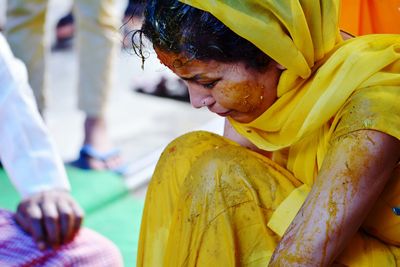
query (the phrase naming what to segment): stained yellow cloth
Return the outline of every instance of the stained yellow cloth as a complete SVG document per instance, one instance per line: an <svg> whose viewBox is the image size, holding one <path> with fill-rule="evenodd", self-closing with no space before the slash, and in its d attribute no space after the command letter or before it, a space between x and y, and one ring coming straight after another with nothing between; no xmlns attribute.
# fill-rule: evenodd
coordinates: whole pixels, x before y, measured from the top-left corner
<svg viewBox="0 0 400 267"><path fill-rule="evenodd" d="M321 166L331 141L341 132L341 128L332 136L334 131L343 117L349 116L351 107L343 108L353 94L369 103L363 107L365 113L374 114L365 118L361 124L354 118L357 129L372 129L381 131L400 139L400 105L395 103L400 103L400 35L370 35L356 38L343 42L339 35L338 21L339 1L332 0L320 1L238 0L223 1L215 0L183 0L183 2L211 13L236 33L253 43L269 56L287 69L281 75L278 86L278 99L266 112L252 122L245 124L229 120L236 130L260 148L269 151L276 151L276 157L282 158L279 154L286 153L286 168L293 172L294 176L310 188ZM288 226L293 218L289 218L275 226L282 231ZM289 196L293 201L293 207L299 200L298 196ZM290 212L283 208L276 212ZM352 127L349 123L344 127Z"/></svg>
<svg viewBox="0 0 400 267"><path fill-rule="evenodd" d="M280 237L272 231L268 224L276 214L275 210L283 205L289 195L296 190L301 195L301 187L295 188L298 182L291 173L269 159L251 151L215 134L204 132L192 132L178 138L169 144L162 154L148 188L142 222L139 244L137 266L188 266L267 266ZM390 246L359 231L336 261L347 266L396 266L395 262L400 260L400 249L394 246ZM395 194L387 194L388 198L394 203L400 203L400 186L400 178L393 181L398 189ZM371 214L372 219L378 217ZM377 211L383 211L378 206ZM395 226L392 231L397 231Z"/></svg>
<svg viewBox="0 0 400 267"><path fill-rule="evenodd" d="M270 160L214 134L205 132L194 132L182 136L170 143L162 154L148 188L142 222L139 244L137 266L266 266L280 238L267 227L267 222L276 208L295 187L295 180L290 173Z"/></svg>

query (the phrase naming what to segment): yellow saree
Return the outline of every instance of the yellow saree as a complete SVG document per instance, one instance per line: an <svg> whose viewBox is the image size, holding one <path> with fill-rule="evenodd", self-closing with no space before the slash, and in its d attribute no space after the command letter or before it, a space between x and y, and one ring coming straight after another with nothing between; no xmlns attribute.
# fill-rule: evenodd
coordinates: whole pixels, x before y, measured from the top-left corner
<svg viewBox="0 0 400 267"><path fill-rule="evenodd" d="M372 129L381 131L400 139L400 35L373 35L356 38L345 42L340 37L338 26L339 1L272 0L256 1L183 0L182 2L211 13L240 36L250 41L286 69L281 76L278 87L278 99L265 113L251 123L243 124L230 120L236 130L260 148L269 151L274 151L273 162L257 154L241 148L222 138L207 133L193 133L178 139L169 145L161 157L148 191L142 225L138 259L138 266L235 266L260 266L268 263L276 245L306 198L330 145L343 135L361 129ZM337 261L350 266L396 266L400 253L397 247L386 245L371 237L359 233ZM400 187L395 181L392 188L399 188L396 192L385 192L386 198L380 200L375 215L368 218L366 225L375 231L375 235L392 244L400 244L400 219L391 213L391 206L400 200Z"/></svg>

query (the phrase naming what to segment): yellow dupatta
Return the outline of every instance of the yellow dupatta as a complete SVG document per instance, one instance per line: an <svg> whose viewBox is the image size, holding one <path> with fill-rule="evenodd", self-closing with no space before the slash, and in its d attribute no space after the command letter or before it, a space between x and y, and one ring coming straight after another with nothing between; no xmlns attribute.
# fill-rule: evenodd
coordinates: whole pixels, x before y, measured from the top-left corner
<svg viewBox="0 0 400 267"><path fill-rule="evenodd" d="M368 104L363 104L367 118L362 122L356 122L361 128L379 130L400 139L400 35L371 35L356 38L343 42L338 29L339 0L245 0L182 0L182 2L211 13L237 34L250 41L274 60L287 69L282 73L278 86L278 99L265 113L252 122L245 124L230 120L236 130L260 148L269 151L276 151L275 156L278 162L283 158L286 166L304 185L286 199L276 211L269 224L272 230L282 235L304 201L322 163L329 145L329 141L343 133L359 129L345 126L337 127L341 119L351 116L347 104L351 96L356 96L360 103L367 98ZM287 153L287 163L286 157L281 157L283 153Z"/></svg>

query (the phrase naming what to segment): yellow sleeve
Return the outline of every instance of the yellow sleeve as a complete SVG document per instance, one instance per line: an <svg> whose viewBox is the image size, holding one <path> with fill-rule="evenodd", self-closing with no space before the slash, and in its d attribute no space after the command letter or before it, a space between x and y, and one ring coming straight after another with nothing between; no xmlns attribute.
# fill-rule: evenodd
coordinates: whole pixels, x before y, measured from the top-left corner
<svg viewBox="0 0 400 267"><path fill-rule="evenodd" d="M395 85L388 82L388 85L374 85L355 91L336 116L337 124L333 132L331 143L336 141L340 137L352 132L363 129L376 130L385 133L394 137L400 140L400 74L393 74L394 78L398 79L398 85ZM382 75L388 75L390 74L379 73Z"/></svg>

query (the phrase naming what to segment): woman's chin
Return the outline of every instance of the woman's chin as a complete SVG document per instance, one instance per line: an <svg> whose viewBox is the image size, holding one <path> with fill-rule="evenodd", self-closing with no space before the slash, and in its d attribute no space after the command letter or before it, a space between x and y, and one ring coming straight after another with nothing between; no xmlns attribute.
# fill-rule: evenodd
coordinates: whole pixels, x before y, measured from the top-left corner
<svg viewBox="0 0 400 267"><path fill-rule="evenodd" d="M230 114L228 117L232 119L237 122L242 123L249 123L256 119L256 118L251 117L246 114Z"/></svg>

